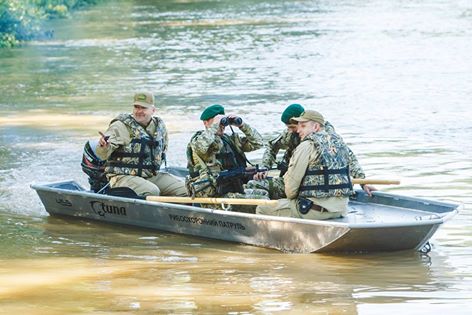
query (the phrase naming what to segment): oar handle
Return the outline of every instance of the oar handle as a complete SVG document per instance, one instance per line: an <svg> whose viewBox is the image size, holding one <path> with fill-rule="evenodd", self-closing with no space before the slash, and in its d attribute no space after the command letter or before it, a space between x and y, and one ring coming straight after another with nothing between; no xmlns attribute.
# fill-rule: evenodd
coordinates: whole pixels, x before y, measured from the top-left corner
<svg viewBox="0 0 472 315"><path fill-rule="evenodd" d="M388 185L399 185L400 183L401 182L397 180L393 180L375 179L353 179L351 180L352 184L362 184L360 185L369 184Z"/></svg>
<svg viewBox="0 0 472 315"><path fill-rule="evenodd" d="M277 205L278 201L276 200L254 199L229 198L198 198L184 197L162 196L147 196L145 200L152 201L171 203L195 203L218 204L224 204L231 205L229 204L240 205L260 205L273 206Z"/></svg>

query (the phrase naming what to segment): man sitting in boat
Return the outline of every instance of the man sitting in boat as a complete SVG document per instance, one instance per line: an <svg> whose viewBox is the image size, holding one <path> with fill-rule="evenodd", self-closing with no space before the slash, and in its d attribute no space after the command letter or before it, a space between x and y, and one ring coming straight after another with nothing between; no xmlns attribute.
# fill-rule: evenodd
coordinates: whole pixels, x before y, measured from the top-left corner
<svg viewBox="0 0 472 315"><path fill-rule="evenodd" d="M139 195L143 196L152 195L162 195L183 196L187 195L184 182L169 173L160 171L161 163L165 160L165 156L168 145L168 136L166 127L162 119L154 115L156 111L155 103L153 94L146 92L142 92L134 94L133 110L132 114L121 114L110 122L109 127L99 140L96 152L101 159L106 160L105 171L111 188L122 187L129 187Z"/></svg>
<svg viewBox="0 0 472 315"><path fill-rule="evenodd" d="M261 214L283 216L310 219L328 219L341 217L345 215L347 210L348 197L353 193L349 170L350 150L339 135L334 132L328 132L325 128L325 121L322 115L316 111L306 110L299 118L292 118L293 122L298 122L297 131L301 139L301 143L295 149L289 163L287 171L283 176L285 191L287 199L279 199L277 207L257 206L256 213Z"/></svg>
<svg viewBox="0 0 472 315"><path fill-rule="evenodd" d="M283 177L287 169L289 161L295 149L300 143L300 138L297 132L297 123L290 120L293 118L298 117L304 112L304 108L299 104L290 104L284 111L281 116L281 121L287 126L279 135L272 139L266 144L265 149L261 163L262 167L268 170L272 169L272 168L275 163L280 171L280 177L267 177L268 173L267 171L259 172L254 175L254 180L248 181L248 187L259 189L263 189L268 191L270 199L279 199L287 197L285 196ZM276 156L280 150L285 150L284 156L280 162L276 163Z"/></svg>
<svg viewBox="0 0 472 315"><path fill-rule="evenodd" d="M198 131L192 136L187 148L187 155L189 175L186 181L188 191L190 195L197 197L255 198L268 199L268 192L261 190L245 189L244 184L250 179L244 174L248 163L245 153L259 149L263 146L262 136L253 128L239 117L232 114L225 115L224 107L218 104L207 107L202 113L200 117L206 129ZM237 211L254 212L254 206L251 210L247 207L239 206L232 210ZM244 138L232 130L235 126L244 133ZM224 133L226 126L233 131L231 135Z"/></svg>
<svg viewBox="0 0 472 315"><path fill-rule="evenodd" d="M283 177L288 167L290 159L295 149L301 142L300 137L297 132L297 122L292 120L292 118L297 118L306 110L299 104L290 104L284 111L281 116L281 120L287 127L276 137L268 141L261 163L262 168L271 169L275 163L280 171L279 177L267 178L267 171L258 173L254 176L254 180L250 181L247 186L252 188L268 190L270 199L277 199L286 198ZM349 170L351 178L365 178L365 174L356 157L349 147ZM325 120L324 128L327 133L335 133L335 127L329 122ZM362 188L370 195L376 188L369 185L362 185ZM276 159L277 155L280 150L285 150L284 156L280 162L276 163Z"/></svg>

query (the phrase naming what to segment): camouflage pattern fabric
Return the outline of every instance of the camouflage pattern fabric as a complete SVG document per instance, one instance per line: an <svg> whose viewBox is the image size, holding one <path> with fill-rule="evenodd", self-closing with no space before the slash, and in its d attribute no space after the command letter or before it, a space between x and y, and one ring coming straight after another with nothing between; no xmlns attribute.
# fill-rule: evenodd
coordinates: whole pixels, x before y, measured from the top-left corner
<svg viewBox="0 0 472 315"><path fill-rule="evenodd" d="M269 197L267 191L259 189L245 188L244 190L244 194L240 193L227 193L221 198L251 199L262 199L269 200ZM228 205L224 207L222 205L214 204L201 204L201 208L208 208L222 210L250 213L255 213L256 206L248 205Z"/></svg>
<svg viewBox="0 0 472 315"><path fill-rule="evenodd" d="M285 162L287 166L291 157L293 152L300 142L300 139L297 133L294 133L287 129L286 128L283 132L276 137L272 139L267 143L263 157L261 162L262 166L270 169L276 163L276 159L277 155L280 150L285 150L285 153L282 162Z"/></svg>
<svg viewBox="0 0 472 315"><path fill-rule="evenodd" d="M246 122L239 128L244 134L243 138L235 132L231 135L225 134L221 136L217 134L219 124L213 124L210 128L197 132L191 139L187 149L187 166L192 174L199 177L199 181L208 180L209 183L216 183L215 179L219 172L225 170L224 166L221 160L217 158L218 154L227 152L228 146L223 142L231 143L231 147L239 151L234 153L246 158L243 152L248 152L256 150L263 146L262 136L254 128L250 127ZM215 189L210 189L203 191L201 197L216 197L207 194L207 192L212 192L216 191L216 187L212 187ZM201 205L208 208L216 208L212 205ZM258 196L268 192L259 192L254 195ZM244 198L252 198L252 191L250 196Z"/></svg>
<svg viewBox="0 0 472 315"><path fill-rule="evenodd" d="M217 133L219 127L218 124L213 124L211 127L205 130L199 131L192 137L190 143L189 142L190 151L187 156L189 165L193 166L196 171L199 171L205 168L209 169L213 173L217 173L224 170L223 166L220 161L216 158L216 155L221 152L224 147L223 139ZM247 123L243 123L240 129L244 134L244 137L239 136L236 132L231 135L224 134L224 136L227 141L231 142L232 146L239 150L241 154L259 149L263 146L263 140L261 135L254 128L250 127ZM198 160L198 156L202 160L205 165L201 165Z"/></svg>
<svg viewBox="0 0 472 315"><path fill-rule="evenodd" d="M270 169L276 163L276 159L277 155L280 150L285 150L285 152L282 161L288 166L291 157L296 147L300 144L301 140L297 133L295 133L287 129L286 128L283 132L276 137L268 141L262 160L261 164L265 167ZM327 121L325 123L325 131L329 133L336 133L333 125Z"/></svg>
<svg viewBox="0 0 472 315"><path fill-rule="evenodd" d="M316 171L324 169L333 170L339 170L348 167L349 163L349 151L342 138L335 133L328 133L325 131L320 131L309 135L302 141L310 141L315 146L316 150L319 154L316 159L309 163L307 171ZM352 186L348 188L342 188L330 189L327 191L313 188L308 190L303 190L304 187L325 185L325 181L324 174L316 175L306 174L303 179L300 187L299 196L304 197L311 197L320 198L348 196L352 194ZM350 184L349 174L329 174L328 185L333 185Z"/></svg>
<svg viewBox="0 0 472 315"><path fill-rule="evenodd" d="M284 186L284 182L282 177L270 177L260 180L250 180L245 187L259 190L263 190L267 192L270 199L281 199L286 197Z"/></svg>
<svg viewBox="0 0 472 315"><path fill-rule="evenodd" d="M131 138L131 142L115 150L107 161L105 172L108 174L139 176L145 178L153 177L159 169L168 145L168 136L166 127L162 119L155 116L151 118L156 127L151 135L135 120L131 114L122 114L111 121L110 125L116 121L121 121L127 128ZM133 154L138 155L142 154L142 164L145 168L141 169L141 175L138 168L140 157L120 157L119 154L129 155ZM144 138L150 145L146 145L142 150L142 141Z"/></svg>
<svg viewBox="0 0 472 315"><path fill-rule="evenodd" d="M264 152L261 164L265 167L270 169L276 162L276 156L280 150L286 150L282 160L288 166L291 157L294 151L301 141L298 134L294 133L287 129L285 129L280 135L269 141ZM269 178L271 179L256 180L258 181L252 180L247 183L247 186L265 190L269 193L270 199L277 199L286 198L284 187L283 178ZM349 169L351 177L356 178L365 178L365 174L356 157L350 148L348 148L349 156ZM325 132L329 134L334 134L342 139L336 132L334 127L330 122L326 121L325 124Z"/></svg>

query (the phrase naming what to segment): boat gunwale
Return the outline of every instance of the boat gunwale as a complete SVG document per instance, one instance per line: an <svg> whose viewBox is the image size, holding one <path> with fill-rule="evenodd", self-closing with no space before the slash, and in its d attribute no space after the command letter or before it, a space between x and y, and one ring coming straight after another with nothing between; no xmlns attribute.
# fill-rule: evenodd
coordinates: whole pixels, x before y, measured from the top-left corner
<svg viewBox="0 0 472 315"><path fill-rule="evenodd" d="M36 191L40 190L55 193L60 193L85 197L101 198L105 199L134 204L139 204L157 206L161 205L165 207L202 213L213 214L232 217L240 217L259 220L301 224L306 225L324 226L341 227L351 229L398 228L403 227L442 224L458 213L457 207L441 216L437 213L425 211L423 212L433 215L438 215L437 219L410 221L407 222L403 221L380 223L360 223L338 222L330 220L310 220L298 218L282 217L267 215L237 212L232 212L223 210L203 208L194 206L136 199L107 195L98 194L87 190L74 180L65 180L46 184L38 183L33 183L29 186ZM75 184L83 190L72 190L52 186L66 183ZM453 206L454 204L437 201L433 201L443 205ZM390 194L380 193L386 197ZM414 200L416 198L409 197L405 197ZM356 202L362 203L361 201L352 200ZM422 202L421 198L417 198Z"/></svg>

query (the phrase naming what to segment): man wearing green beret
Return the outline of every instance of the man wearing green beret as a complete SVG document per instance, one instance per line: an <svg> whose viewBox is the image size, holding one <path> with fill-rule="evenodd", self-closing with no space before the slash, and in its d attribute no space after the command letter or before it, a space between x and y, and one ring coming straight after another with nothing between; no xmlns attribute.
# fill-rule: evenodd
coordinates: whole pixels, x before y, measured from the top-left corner
<svg viewBox="0 0 472 315"><path fill-rule="evenodd" d="M297 122L291 122L290 119L294 117L298 117L304 112L304 108L299 104L290 104L284 111L281 116L281 120L287 127L278 135L266 144L265 149L261 163L262 168L271 169L275 163L280 171L280 177L267 178L267 172L260 172L254 176L254 180L248 183L248 187L256 189L263 189L267 190L271 199L276 199L285 198L284 185L282 177L287 169L289 160L293 153L293 152L300 142L300 138L296 132L297 126ZM276 162L277 153L281 150L285 150L282 160L278 162Z"/></svg>
<svg viewBox="0 0 472 315"><path fill-rule="evenodd" d="M132 189L140 196L154 195L186 196L187 194L184 182L176 177L166 172L160 171L160 167L165 158L168 145L168 135L166 127L162 119L154 115L156 111L153 94L146 92L139 92L134 95L133 108L132 114L121 114L110 122L109 127L99 140L96 150L97 156L106 161L105 172L111 188L120 187L127 187Z"/></svg>
<svg viewBox="0 0 472 315"><path fill-rule="evenodd" d="M271 169L275 163L280 171L280 177L271 178L267 178L267 172L261 172L255 175L254 180L249 182L247 186L256 189L263 189L268 191L270 199L280 199L286 197L283 176L287 170L291 156L301 141L300 137L297 130L297 121L293 120L303 114L305 110L301 104L290 104L284 111L281 116L281 120L287 127L277 136L269 141L266 145L261 164L263 168ZM350 148L348 148L349 154L349 169L351 177L356 178L365 178L365 174L356 157ZM324 130L329 133L336 133L333 125L329 121L324 121ZM286 150L280 162L276 162L277 153L281 150ZM371 190L375 190L373 186L363 185L362 187L369 195Z"/></svg>
<svg viewBox="0 0 472 315"><path fill-rule="evenodd" d="M292 118L293 122L298 122L297 129L301 142L294 151L290 159L287 171L283 177L285 189L286 199L280 199L277 207L257 206L256 213L261 214L292 217L308 219L326 219L342 217L346 214L347 209L348 197L353 193L349 170L349 164L350 156L349 149L340 136L333 132L326 132L324 118L319 112L307 110L299 118Z"/></svg>
<svg viewBox="0 0 472 315"><path fill-rule="evenodd" d="M239 117L232 114L225 115L223 106L217 104L207 107L202 113L200 117L206 129L197 132L193 135L187 147L187 166L190 174L187 180L187 188L190 195L198 197L221 197L244 198L261 198L268 199L266 191L245 190L245 180L241 178L234 178L230 180L221 180L222 176L217 179L222 171L231 171L246 168L248 162L245 153L259 149L264 145L261 135L253 128ZM233 131L233 127L238 128L244 135L243 137ZM224 133L227 126L232 130L231 134Z"/></svg>
<svg viewBox="0 0 472 315"><path fill-rule="evenodd" d="M262 161L261 165L270 169L276 161L276 156L280 150L285 150L283 158L277 165L281 172L281 177L285 173L288 166L288 163L293 152L300 142L300 138L297 133L297 123L291 122L291 119L298 117L304 112L304 108L299 104L290 104L284 111L281 116L281 120L287 127L276 137L270 140L263 155Z"/></svg>

